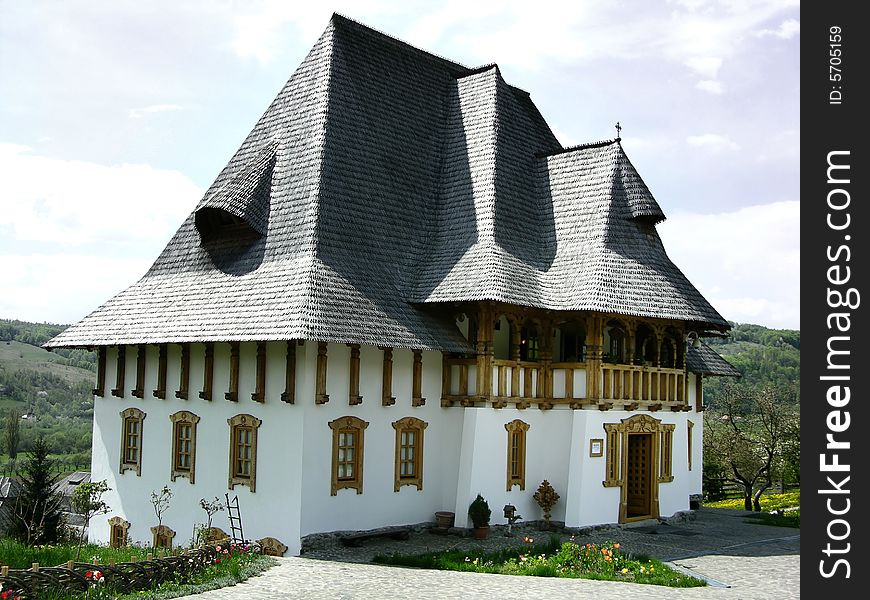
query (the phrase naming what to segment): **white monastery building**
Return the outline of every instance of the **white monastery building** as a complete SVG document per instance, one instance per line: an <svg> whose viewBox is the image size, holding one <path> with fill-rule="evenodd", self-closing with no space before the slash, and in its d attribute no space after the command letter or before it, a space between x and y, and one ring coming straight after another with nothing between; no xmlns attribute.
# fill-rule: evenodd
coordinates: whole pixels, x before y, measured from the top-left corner
<svg viewBox="0 0 870 600"><path fill-rule="evenodd" d="M297 555L306 534L429 522L437 511L455 512L457 527L467 526L468 505L480 492L493 508L492 524L504 523L500 507L511 503L527 521L542 518L532 495L545 478L561 496L552 518L573 527L663 517L688 509L702 482L702 375L735 375L735 370L698 338L727 332L729 325L667 257L655 227L665 216L616 139L563 149L527 93L505 82L496 64L471 69L409 45L335 14L321 37L144 277L46 345L95 349L99 355L94 417L92 481L108 480L111 511L89 523L92 542L187 543L194 523L206 520L198 500L237 495L247 539L275 537ZM149 495L166 484L175 494L158 533Z"/></svg>

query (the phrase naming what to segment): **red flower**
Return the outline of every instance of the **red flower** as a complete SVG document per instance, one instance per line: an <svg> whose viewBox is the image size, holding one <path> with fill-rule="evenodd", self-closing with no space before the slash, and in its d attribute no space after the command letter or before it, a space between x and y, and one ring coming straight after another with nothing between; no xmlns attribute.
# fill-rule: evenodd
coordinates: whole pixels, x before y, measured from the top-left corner
<svg viewBox="0 0 870 600"><path fill-rule="evenodd" d="M5 600L7 600L8 596L8 592L4 591L2 592L0 592L0 599Z"/></svg>
<svg viewBox="0 0 870 600"><path fill-rule="evenodd" d="M219 558L215 558L215 564L219 564L221 561L221 559Z"/></svg>
<svg viewBox="0 0 870 600"><path fill-rule="evenodd" d="M91 579L93 575L93 572L91 571L86 571L85 576L87 579Z"/></svg>

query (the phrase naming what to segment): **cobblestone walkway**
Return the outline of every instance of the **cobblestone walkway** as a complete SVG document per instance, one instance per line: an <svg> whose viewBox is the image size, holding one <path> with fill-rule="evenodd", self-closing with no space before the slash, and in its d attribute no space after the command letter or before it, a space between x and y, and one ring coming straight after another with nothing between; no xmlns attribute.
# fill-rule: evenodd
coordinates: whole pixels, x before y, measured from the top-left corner
<svg viewBox="0 0 870 600"><path fill-rule="evenodd" d="M301 557L282 558L278 566L237 586L188 597L192 600L215 600L232 596L255 600L308 598L315 599L412 599L492 598L517 599L606 597L610 600L665 598L752 600L789 600L799 598L799 531L792 529L744 524L743 512L701 509L694 520L669 525L655 524L593 531L577 536L577 542L619 541L625 550L672 561L679 566L712 581L713 585L703 588L679 589L634 584L583 580L509 576L387 567L368 563L374 555L392 552L413 553L452 547L480 548L481 542L452 536L439 536L424 532L414 533L408 541L369 542L361 548L345 548L334 540L324 540ZM505 538L496 528L485 544L490 549L519 543L524 534L543 538L538 530L519 528L513 538ZM731 587L715 586L718 581Z"/></svg>

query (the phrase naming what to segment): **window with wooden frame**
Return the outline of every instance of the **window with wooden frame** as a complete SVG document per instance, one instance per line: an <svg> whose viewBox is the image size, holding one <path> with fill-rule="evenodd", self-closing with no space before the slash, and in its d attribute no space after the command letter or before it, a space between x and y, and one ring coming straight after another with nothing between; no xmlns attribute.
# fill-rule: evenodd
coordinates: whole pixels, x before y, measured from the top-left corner
<svg viewBox="0 0 870 600"><path fill-rule="evenodd" d="M111 391L112 396L124 398L124 393L126 362L126 346L120 345L122 346L118 346L117 354L116 379L116 386Z"/></svg>
<svg viewBox="0 0 870 600"><path fill-rule="evenodd" d="M693 430L694 424L690 419L687 423L687 450L688 470L691 471L692 469L693 437Z"/></svg>
<svg viewBox="0 0 870 600"><path fill-rule="evenodd" d="M196 430L200 417L188 411L179 411L168 417L173 425L173 440L171 474L171 481L175 481L177 477L186 477L191 484L195 483L196 447Z"/></svg>
<svg viewBox="0 0 870 600"><path fill-rule="evenodd" d="M240 414L227 420L230 427L230 448L228 488L233 489L235 485L247 485L251 492L255 492L256 484L257 433L262 421L248 414Z"/></svg>
<svg viewBox="0 0 870 600"><path fill-rule="evenodd" d="M514 485L519 485L521 490L525 489L526 442L526 435L530 427L530 425L518 419L516 419L504 425L508 435L507 442L507 477L506 490L511 491Z"/></svg>
<svg viewBox="0 0 870 600"><path fill-rule="evenodd" d="M128 534L130 523L119 516L115 516L108 520L109 528L109 545L113 548L123 548L127 546Z"/></svg>
<svg viewBox="0 0 870 600"><path fill-rule="evenodd" d="M672 464L672 451L673 433L675 428L675 424L662 424L660 427L660 451L659 456L660 460L659 477L659 482L670 482L674 480Z"/></svg>
<svg viewBox="0 0 870 600"><path fill-rule="evenodd" d="M358 495L363 493L363 471L364 433L369 423L355 416L344 416L328 423L333 432L331 495L337 495L338 489L355 489Z"/></svg>
<svg viewBox="0 0 870 600"><path fill-rule="evenodd" d="M159 526L151 527L152 537L152 544L153 548L173 549L173 539L176 535L175 531L165 525L161 525Z"/></svg>
<svg viewBox="0 0 870 600"><path fill-rule="evenodd" d="M415 417L406 417L391 423L396 432L395 455L395 474L394 491L398 492L403 485L415 485L418 490L422 490L423 482L423 443L424 431L429 424Z"/></svg>
<svg viewBox="0 0 870 600"><path fill-rule="evenodd" d="M120 413L122 427L121 436L121 451L119 472L123 473L128 470L135 470L137 476L141 476L141 469L143 430L143 422L146 414L138 408L128 408Z"/></svg>

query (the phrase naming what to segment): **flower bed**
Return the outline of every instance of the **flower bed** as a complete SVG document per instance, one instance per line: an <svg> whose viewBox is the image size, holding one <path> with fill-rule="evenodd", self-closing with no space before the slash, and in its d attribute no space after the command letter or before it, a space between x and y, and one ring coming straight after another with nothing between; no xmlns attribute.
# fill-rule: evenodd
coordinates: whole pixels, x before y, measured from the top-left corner
<svg viewBox="0 0 870 600"><path fill-rule="evenodd" d="M112 598L145 590L152 590L159 586L181 588L192 584L202 586L213 580L223 578L222 585L213 586L230 585L252 574L246 567L262 562L262 568L274 565L274 560L267 557L260 557L250 545L236 545L228 543L185 551L181 554L148 560L108 564L75 563L58 567L41 568L37 571L27 570L12 570L0 578L3 589L24 600L35 598Z"/></svg>
<svg viewBox="0 0 870 600"><path fill-rule="evenodd" d="M448 570L470 571L516 575L582 578L632 582L673 587L692 587L705 586L706 582L679 573L654 559L627 556L621 552L619 543L609 542L602 544L581 544L571 541L560 544L558 538L552 538L548 544L533 546L534 540L528 537L523 539L525 546L488 554L454 550L410 556L397 554L375 557L374 562L386 564Z"/></svg>

